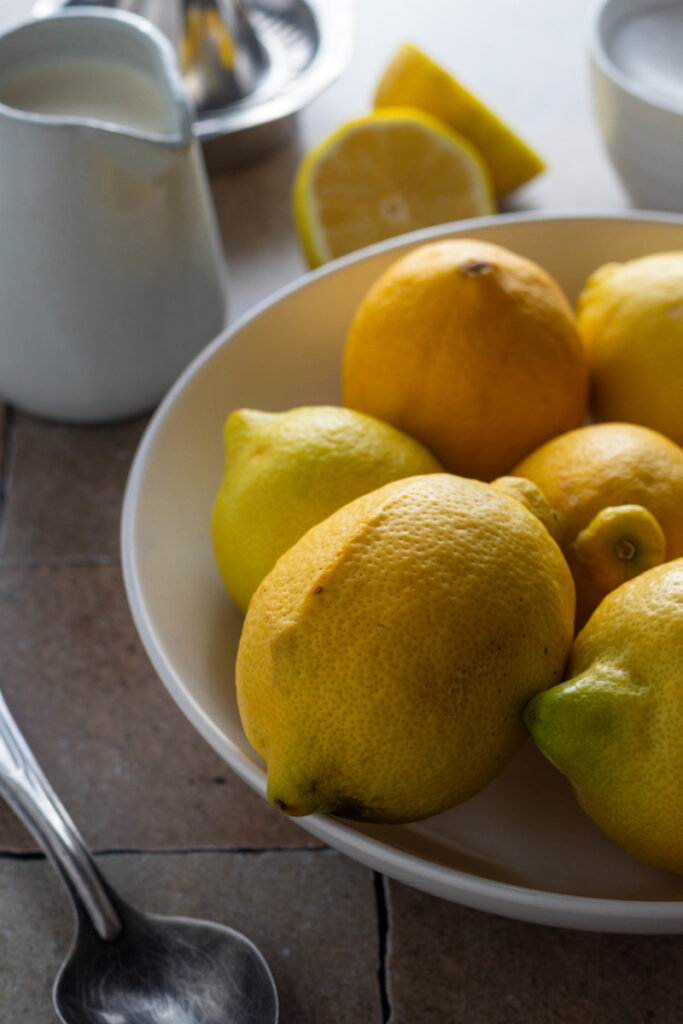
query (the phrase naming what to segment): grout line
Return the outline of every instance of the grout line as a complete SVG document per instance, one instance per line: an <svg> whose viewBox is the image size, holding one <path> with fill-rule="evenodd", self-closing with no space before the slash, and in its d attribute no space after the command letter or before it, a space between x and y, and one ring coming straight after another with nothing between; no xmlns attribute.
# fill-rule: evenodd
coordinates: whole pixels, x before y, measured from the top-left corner
<svg viewBox="0 0 683 1024"><path fill-rule="evenodd" d="M0 861L4 860L35 861L46 860L46 856L40 851L0 851Z"/></svg>
<svg viewBox="0 0 683 1024"><path fill-rule="evenodd" d="M251 854L301 852L319 853L329 851L330 847L284 846L263 847L257 846L229 847L211 847L177 848L152 849L134 848L106 848L95 851L96 855L107 856L126 855L148 855L152 856L210 854Z"/></svg>
<svg viewBox="0 0 683 1024"><path fill-rule="evenodd" d="M252 854L275 853L317 853L330 852L330 848L325 846L319 847L297 846L262 847L247 846L243 847L209 847L152 849L138 848L106 848L89 850L95 856L134 856L138 855L151 856L213 854ZM46 860L45 854L38 850L24 851L0 850L0 861L4 859L13 860Z"/></svg>
<svg viewBox="0 0 683 1024"><path fill-rule="evenodd" d="M393 1015L388 986L388 958L390 939L390 921L387 882L386 878L379 872L373 872L378 922L379 944L379 964L377 973L380 991L383 1024L390 1024Z"/></svg>

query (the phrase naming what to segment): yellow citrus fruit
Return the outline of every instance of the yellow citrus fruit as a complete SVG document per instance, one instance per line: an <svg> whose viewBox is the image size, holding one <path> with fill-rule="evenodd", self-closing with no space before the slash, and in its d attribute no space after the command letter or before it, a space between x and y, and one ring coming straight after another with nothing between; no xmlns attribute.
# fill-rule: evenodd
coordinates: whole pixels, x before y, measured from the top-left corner
<svg viewBox="0 0 683 1024"><path fill-rule="evenodd" d="M591 370L591 407L594 419L636 422L657 430L683 446L683 251L658 253L620 264L614 263L603 266L591 276L580 295L577 310L578 324L585 343Z"/></svg>
<svg viewBox="0 0 683 1024"><path fill-rule="evenodd" d="M581 626L605 594L623 582L665 560L683 556L683 449L659 433L635 424L605 423L589 425L554 438L528 456L514 468L513 473L533 481L541 490L558 519L556 537L571 567L577 590L577 625Z"/></svg>
<svg viewBox="0 0 683 1024"><path fill-rule="evenodd" d="M453 220L492 213L495 207L488 170L470 143L433 118L414 110L393 109L370 114L344 124L316 147L302 161L295 177L293 196L295 225L311 267L399 234Z"/></svg>
<svg viewBox="0 0 683 1024"><path fill-rule="evenodd" d="M569 660L567 681L533 698L525 712L525 719L540 749L570 779L580 803L599 827L636 857L662 868L683 874L683 610L683 558L653 568L615 590L606 597L575 641Z"/></svg>
<svg viewBox="0 0 683 1024"><path fill-rule="evenodd" d="M412 435L430 448L448 471L487 480L508 472L517 461L544 441L583 422L586 413L588 378L586 360L571 308L556 282L539 265L502 247L469 238L439 241L418 247L389 267L360 302L346 341L343 371L343 401L347 406L375 415Z"/></svg>
<svg viewBox="0 0 683 1024"><path fill-rule="evenodd" d="M307 532L277 563L253 596L244 624L237 660L237 701L247 738L268 764L268 799L290 815L330 812L354 819L382 822L413 821L438 813L478 791L498 773L523 738L522 708L532 694L560 680L571 641L574 609L573 582L561 552L542 524L518 501L484 483L443 473L396 481L351 502Z"/></svg>
<svg viewBox="0 0 683 1024"><path fill-rule="evenodd" d="M552 537L556 537L558 526L557 515L551 507L540 488L530 480L521 477L509 476L503 476L492 481L491 486L495 489L500 490L519 501L531 512L535 515L546 528Z"/></svg>
<svg viewBox="0 0 683 1024"><path fill-rule="evenodd" d="M485 105L432 59L412 44L404 44L395 55L384 72L376 90L374 105L376 109L399 106L414 107L439 119L468 139L476 147L490 170L496 194L503 194L521 185L546 169L543 160L510 128Z"/></svg>
<svg viewBox="0 0 683 1024"><path fill-rule="evenodd" d="M225 454L224 475L213 507L211 526L215 559L227 589L240 609L245 612L252 594L274 563L305 531L345 503L388 482L403 477L440 471L440 465L422 445L375 418L334 406L312 406L276 413L246 409L234 410L226 420L223 434Z"/></svg>

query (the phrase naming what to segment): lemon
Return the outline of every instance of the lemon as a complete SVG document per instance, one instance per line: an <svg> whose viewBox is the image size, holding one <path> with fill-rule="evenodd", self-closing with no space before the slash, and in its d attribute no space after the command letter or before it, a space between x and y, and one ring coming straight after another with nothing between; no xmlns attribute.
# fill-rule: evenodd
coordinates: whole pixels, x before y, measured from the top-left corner
<svg viewBox="0 0 683 1024"><path fill-rule="evenodd" d="M495 208L489 173L471 144L431 117L412 110L392 109L367 115L344 124L316 147L302 161L295 177L293 196L295 223L310 266L317 266L342 255L402 233L453 220L491 213Z"/></svg>
<svg viewBox="0 0 683 1024"><path fill-rule="evenodd" d="M546 528L552 537L556 538L558 531L558 519L557 515L548 502L540 488L530 480L521 477L509 476L502 476L492 481L491 486L495 489L500 490L519 501L531 512L535 515Z"/></svg>
<svg viewBox="0 0 683 1024"><path fill-rule="evenodd" d="M542 524L519 501L483 483L442 473L395 481L349 503L309 531L282 556L254 594L245 619L237 659L237 702L247 738L268 765L268 795L272 803L293 816L326 811L358 820L388 822L416 820L440 812L478 791L496 775L523 739L522 708L532 694L560 680L572 637L574 598L572 578L559 549Z"/></svg>
<svg viewBox="0 0 683 1024"><path fill-rule="evenodd" d="M385 70L377 88L374 103L376 109L398 106L414 107L439 119L469 140L478 151L489 168L496 193L503 194L525 183L545 169L544 161L510 128L486 106L439 65L414 45L405 43L398 51Z"/></svg>
<svg viewBox="0 0 683 1024"><path fill-rule="evenodd" d="M683 874L683 628L683 558L649 570L607 595L575 641L568 665L569 680L533 698L525 712L525 719L541 751L569 778L581 804L597 825L634 856L659 867Z"/></svg>
<svg viewBox="0 0 683 1024"><path fill-rule="evenodd" d="M577 310L577 319L587 350L591 371L591 406L594 419L631 421L651 427L683 446L683 251L653 254L624 263L604 265L591 276L580 295Z"/></svg>
<svg viewBox="0 0 683 1024"><path fill-rule="evenodd" d="M502 247L469 237L420 245L390 266L362 299L351 325L344 350L343 404L386 420L426 444L449 472L489 480L508 472L523 456L548 439L583 422L587 406L588 376L586 359L571 307L556 282L537 264Z"/></svg>
<svg viewBox="0 0 683 1024"><path fill-rule="evenodd" d="M244 612L256 587L278 559L307 529L353 498L401 477L440 471L440 465L422 445L386 424L365 415L334 406L312 406L276 413L247 409L233 410L224 425L225 464L223 478L213 507L211 527L215 559L227 589L240 609Z"/></svg>
<svg viewBox="0 0 683 1024"><path fill-rule="evenodd" d="M557 517L556 537L572 569L577 591L577 625L581 626L606 593L627 580L665 560L683 556L683 449L656 431L630 423L605 423L589 425L553 438L528 456L512 472L535 483L541 490Z"/></svg>

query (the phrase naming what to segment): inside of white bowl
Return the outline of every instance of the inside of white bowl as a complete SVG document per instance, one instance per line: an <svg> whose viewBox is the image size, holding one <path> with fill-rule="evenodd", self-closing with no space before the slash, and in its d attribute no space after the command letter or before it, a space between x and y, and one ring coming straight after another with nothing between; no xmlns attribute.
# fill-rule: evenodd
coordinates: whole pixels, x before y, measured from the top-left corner
<svg viewBox="0 0 683 1024"><path fill-rule="evenodd" d="M594 50L604 69L624 88L653 104L683 115L683 5L677 0L605 0L599 6L594 26Z"/></svg>
<svg viewBox="0 0 683 1024"><path fill-rule="evenodd" d="M408 242L396 242L307 278L236 325L197 359L172 390L153 419L136 456L124 503L122 549L127 592L138 630L161 679L187 716L234 770L263 795L266 773L241 730L234 694L234 664L242 619L225 592L213 562L209 528L211 508L223 471L222 428L226 415L237 406L277 410L304 404L339 403L341 354L348 326L360 297L386 266L417 242L449 234L467 234L498 243L536 260L556 277L573 301L590 273L603 263L681 246L683 218L523 216L487 219L420 233ZM495 783L472 800L435 819L410 826L361 827L319 816L298 821L321 838L373 867L444 897L528 919L576 926L658 931L683 928L683 880L635 861L597 830L581 811L567 783L528 743Z"/></svg>

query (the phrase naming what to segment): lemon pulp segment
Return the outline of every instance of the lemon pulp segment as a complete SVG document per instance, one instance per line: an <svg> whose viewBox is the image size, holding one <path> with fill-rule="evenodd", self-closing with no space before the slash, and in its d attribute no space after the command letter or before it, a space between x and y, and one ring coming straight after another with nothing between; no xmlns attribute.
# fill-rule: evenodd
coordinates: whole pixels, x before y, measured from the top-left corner
<svg viewBox="0 0 683 1024"><path fill-rule="evenodd" d="M395 109L371 114L346 123L307 155L300 166L294 185L294 211L297 228L308 260L314 266L399 234L441 223L495 212L495 205L489 173L472 145L433 118L415 111Z"/></svg>

